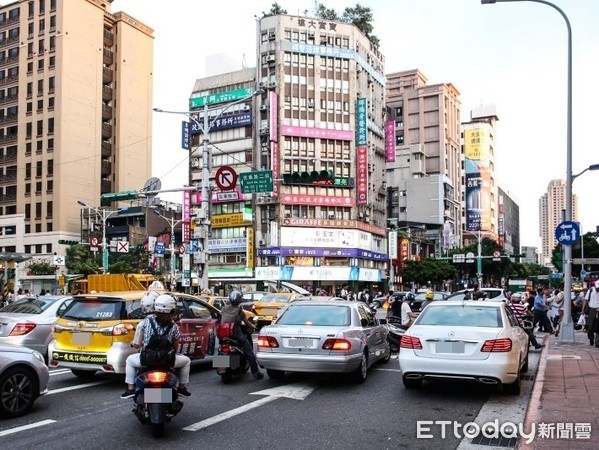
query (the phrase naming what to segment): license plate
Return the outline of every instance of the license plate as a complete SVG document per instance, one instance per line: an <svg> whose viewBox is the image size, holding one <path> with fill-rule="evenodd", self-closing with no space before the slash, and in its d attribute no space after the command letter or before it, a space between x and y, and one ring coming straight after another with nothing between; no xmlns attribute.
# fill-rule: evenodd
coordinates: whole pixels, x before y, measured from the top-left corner
<svg viewBox="0 0 599 450"><path fill-rule="evenodd" d="M72 339L73 345L84 346L86 346L90 344L91 340L91 333L83 332L76 332L72 334Z"/></svg>
<svg viewBox="0 0 599 450"><path fill-rule="evenodd" d="M170 388L144 388L144 403L167 403L169 404L173 402L173 390Z"/></svg>
<svg viewBox="0 0 599 450"><path fill-rule="evenodd" d="M308 338L290 338L288 341L288 347L301 348L309 348L313 347L314 343L314 339Z"/></svg>
<svg viewBox="0 0 599 450"><path fill-rule="evenodd" d="M435 347L436 353L464 353L465 349L465 345L464 342L443 341L441 342L437 342Z"/></svg>
<svg viewBox="0 0 599 450"><path fill-rule="evenodd" d="M240 355L215 355L213 358L213 368L238 368L240 365Z"/></svg>

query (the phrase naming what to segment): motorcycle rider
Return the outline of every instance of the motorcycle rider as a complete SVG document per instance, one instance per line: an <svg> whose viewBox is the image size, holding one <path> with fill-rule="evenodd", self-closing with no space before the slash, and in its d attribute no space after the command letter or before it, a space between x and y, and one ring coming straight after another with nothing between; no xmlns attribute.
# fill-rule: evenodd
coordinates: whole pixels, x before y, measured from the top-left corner
<svg viewBox="0 0 599 450"><path fill-rule="evenodd" d="M233 290L229 295L229 304L225 306L221 309L221 323L235 323L234 332L234 338L239 342L246 357L250 365L252 374L255 379L262 379L264 375L260 372L252 346L242 330L241 325L244 324L251 333L255 328L246 317L240 305L242 301L243 297L242 293L238 290Z"/></svg>
<svg viewBox="0 0 599 450"><path fill-rule="evenodd" d="M425 297L425 301L423 301L420 307L420 311L424 310L425 307L434 300L434 295L433 291L430 291L430 290L426 292Z"/></svg>
<svg viewBox="0 0 599 450"><path fill-rule="evenodd" d="M416 313L412 312L410 304L411 304L411 300L410 300L408 295L406 295L402 303L401 308L401 326L406 329L410 327L417 315Z"/></svg>
<svg viewBox="0 0 599 450"><path fill-rule="evenodd" d="M180 334L178 326L174 323L173 316L176 310L176 301L170 294L162 294L155 298L154 305L154 309L155 315L149 315L138 325L139 335L139 342L144 346L148 345L155 332L162 334L170 327L167 335L176 353L179 347ZM142 367L140 361L140 354L136 353L129 356L126 361L126 373L125 382L127 385L127 389L120 397L124 399L133 397L135 395L134 382L137 370ZM184 355L176 354L174 368L179 369L179 386L177 390L179 394L188 397L191 395L186 386L189 381L190 363L190 358ZM146 305L151 301L146 298ZM151 293L147 293L145 297Z"/></svg>

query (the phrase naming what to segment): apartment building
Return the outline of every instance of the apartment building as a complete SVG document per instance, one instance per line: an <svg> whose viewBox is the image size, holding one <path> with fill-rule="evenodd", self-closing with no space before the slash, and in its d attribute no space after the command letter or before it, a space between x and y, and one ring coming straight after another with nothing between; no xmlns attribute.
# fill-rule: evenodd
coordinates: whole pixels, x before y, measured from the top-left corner
<svg viewBox="0 0 599 450"><path fill-rule="evenodd" d="M20 0L0 7L0 228L22 233L17 239L9 232L0 237L0 250L31 253L38 260L50 259L53 254L64 255L65 248L57 243L61 239L80 239L80 200L93 207L100 207L100 194L141 188L151 173L151 154L153 42L153 29L122 12L111 14L111 2L99 0Z"/></svg>
<svg viewBox="0 0 599 450"><path fill-rule="evenodd" d="M547 190L539 200L539 229L541 240L541 247L540 264L545 265L551 265L551 257L554 248L558 243L555 237L555 230L560 223L565 220L566 200L566 181L557 179L549 182ZM572 194L572 221L578 221L578 200L576 194Z"/></svg>

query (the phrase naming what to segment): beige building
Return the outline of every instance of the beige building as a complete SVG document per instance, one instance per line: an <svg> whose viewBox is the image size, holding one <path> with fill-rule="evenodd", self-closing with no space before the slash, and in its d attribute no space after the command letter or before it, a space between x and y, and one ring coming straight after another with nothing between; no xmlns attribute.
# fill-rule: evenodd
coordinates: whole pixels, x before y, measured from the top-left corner
<svg viewBox="0 0 599 450"><path fill-rule="evenodd" d="M565 220L566 198L566 180L551 180L548 186L547 191L539 200L539 227L542 244L540 259L541 265L550 265L553 250L558 243L555 237L555 230L560 223ZM577 222L578 218L577 196L574 193L572 196L572 220Z"/></svg>
<svg viewBox="0 0 599 450"><path fill-rule="evenodd" d="M99 207L101 194L141 188L151 173L151 146L153 63L153 29L124 13L111 14L109 1L93 0L22 0L0 7L0 228L23 230L24 235L17 238L4 232L0 239L0 250L32 253L40 258L57 253L64 256L64 247L57 244L59 239L80 239L80 199L90 206Z"/></svg>

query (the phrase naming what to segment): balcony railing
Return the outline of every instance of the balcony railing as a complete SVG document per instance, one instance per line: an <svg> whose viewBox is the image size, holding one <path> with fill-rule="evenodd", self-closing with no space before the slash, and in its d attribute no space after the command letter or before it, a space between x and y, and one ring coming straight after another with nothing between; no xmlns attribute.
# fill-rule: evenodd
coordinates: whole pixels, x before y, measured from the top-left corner
<svg viewBox="0 0 599 450"><path fill-rule="evenodd" d="M0 203L12 203L16 202L16 194L7 194L3 195L0 195Z"/></svg>
<svg viewBox="0 0 599 450"><path fill-rule="evenodd" d="M13 162L17 160L17 152L15 151L12 151L8 152L4 155L0 155L0 163L6 163Z"/></svg>
<svg viewBox="0 0 599 450"><path fill-rule="evenodd" d="M15 173L6 173L8 174L0 175L0 185L13 184L14 184L17 178L17 174Z"/></svg>
<svg viewBox="0 0 599 450"><path fill-rule="evenodd" d="M10 17L0 23L0 28L3 28L15 23L18 23L20 19L20 16L15 16L17 17Z"/></svg>

